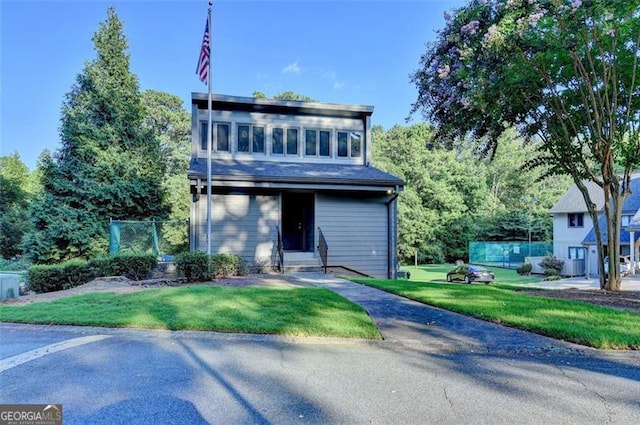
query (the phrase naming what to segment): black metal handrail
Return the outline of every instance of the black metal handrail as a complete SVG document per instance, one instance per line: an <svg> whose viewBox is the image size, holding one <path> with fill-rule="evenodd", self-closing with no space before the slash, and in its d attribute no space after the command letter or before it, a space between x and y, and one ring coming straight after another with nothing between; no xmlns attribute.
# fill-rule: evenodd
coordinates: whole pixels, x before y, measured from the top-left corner
<svg viewBox="0 0 640 425"><path fill-rule="evenodd" d="M279 227L276 226L277 234L277 247L279 259L279 268L281 273L284 273L284 251L282 237Z"/></svg>
<svg viewBox="0 0 640 425"><path fill-rule="evenodd" d="M328 245L320 227L318 227L319 239L318 250L322 264L324 268L324 273L327 274L328 252Z"/></svg>

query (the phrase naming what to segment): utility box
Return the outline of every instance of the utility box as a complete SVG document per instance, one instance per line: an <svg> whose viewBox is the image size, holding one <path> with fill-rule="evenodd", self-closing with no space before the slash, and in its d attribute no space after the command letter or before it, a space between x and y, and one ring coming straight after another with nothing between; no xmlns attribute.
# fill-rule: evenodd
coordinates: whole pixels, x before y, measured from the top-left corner
<svg viewBox="0 0 640 425"><path fill-rule="evenodd" d="M0 274L0 300L11 298L18 298L19 294L19 276L12 274Z"/></svg>

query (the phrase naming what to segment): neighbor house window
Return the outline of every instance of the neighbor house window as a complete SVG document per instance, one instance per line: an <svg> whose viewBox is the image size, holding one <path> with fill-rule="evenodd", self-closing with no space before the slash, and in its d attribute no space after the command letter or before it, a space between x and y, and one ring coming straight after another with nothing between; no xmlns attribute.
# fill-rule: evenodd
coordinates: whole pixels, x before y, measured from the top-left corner
<svg viewBox="0 0 640 425"><path fill-rule="evenodd" d="M283 142L284 130L281 128L273 128L272 133L272 153L275 154L283 154Z"/></svg>
<svg viewBox="0 0 640 425"><path fill-rule="evenodd" d="M338 157L347 157L356 158L361 157L362 153L362 134L357 132L338 132Z"/></svg>
<svg viewBox="0 0 640 425"><path fill-rule="evenodd" d="M585 249L582 247L569 247L568 250L568 258L571 259L584 259L585 257Z"/></svg>
<svg viewBox="0 0 640 425"><path fill-rule="evenodd" d="M264 127L258 126L251 126L247 124L238 124L237 141L237 152L243 152L264 153Z"/></svg>
<svg viewBox="0 0 640 425"><path fill-rule="evenodd" d="M568 227L584 227L584 214L582 213L572 213L568 214Z"/></svg>
<svg viewBox="0 0 640 425"><path fill-rule="evenodd" d="M218 151L229 151L229 124L216 124L216 137L217 142L216 146Z"/></svg>
<svg viewBox="0 0 640 425"><path fill-rule="evenodd" d="M621 226L628 226L631 222L633 216L629 215L622 215L621 220Z"/></svg>
<svg viewBox="0 0 640 425"><path fill-rule="evenodd" d="M305 130L305 155L310 156L323 156L327 157L330 156L330 146L331 132L324 130Z"/></svg>

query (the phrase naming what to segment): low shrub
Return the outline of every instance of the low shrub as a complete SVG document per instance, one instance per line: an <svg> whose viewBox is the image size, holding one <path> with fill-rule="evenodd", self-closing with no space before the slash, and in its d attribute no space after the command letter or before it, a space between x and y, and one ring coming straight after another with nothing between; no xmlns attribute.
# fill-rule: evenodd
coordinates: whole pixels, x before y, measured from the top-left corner
<svg viewBox="0 0 640 425"><path fill-rule="evenodd" d="M51 265L35 265L30 267L28 271L28 278L30 288L37 293L51 292L61 290L72 288L88 282L96 277L95 269L87 262L83 260L75 259L77 260L71 260L61 264Z"/></svg>
<svg viewBox="0 0 640 425"><path fill-rule="evenodd" d="M158 263L156 256L148 254L124 254L110 257L101 257L92 259L90 263L96 274L100 276L124 276L133 280L142 280L151 276Z"/></svg>
<svg viewBox="0 0 640 425"><path fill-rule="evenodd" d="M224 278L234 276L242 275L246 274L247 267L243 258L237 255L224 253L222 254L218 254L212 255L210 259L211 265L211 273L213 278Z"/></svg>
<svg viewBox="0 0 640 425"><path fill-rule="evenodd" d="M71 260L63 263L63 266L65 282L62 289L67 289L87 283L96 277L96 273L92 269L87 261L77 259L79 260Z"/></svg>
<svg viewBox="0 0 640 425"><path fill-rule="evenodd" d="M181 276L185 277L188 282L204 281L209 280L208 261L208 254L201 252L186 252L176 255L175 260L176 272Z"/></svg>
<svg viewBox="0 0 640 425"><path fill-rule="evenodd" d="M561 271L564 265L564 261L560 260L555 257L545 257L540 263L545 275L550 276L561 276Z"/></svg>
<svg viewBox="0 0 640 425"><path fill-rule="evenodd" d="M41 293L57 291L62 289L63 277L63 267L60 265L33 265L28 270L28 277L30 288L37 293Z"/></svg>
<svg viewBox="0 0 640 425"><path fill-rule="evenodd" d="M176 257L175 262L176 270L179 275L185 277L188 282L205 281L215 278L222 278L246 274L248 269L246 263L242 257L234 254L217 254L209 256L206 253L198 252L181 253Z"/></svg>
<svg viewBox="0 0 640 425"><path fill-rule="evenodd" d="M532 264L530 263L525 263L516 269L516 272L520 275L528 275L531 273L532 269Z"/></svg>

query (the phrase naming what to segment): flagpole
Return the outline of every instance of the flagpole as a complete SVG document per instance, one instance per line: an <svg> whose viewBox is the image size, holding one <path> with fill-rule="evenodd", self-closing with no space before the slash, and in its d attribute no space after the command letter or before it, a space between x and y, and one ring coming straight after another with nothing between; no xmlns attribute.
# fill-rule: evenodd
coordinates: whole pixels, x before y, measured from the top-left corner
<svg viewBox="0 0 640 425"><path fill-rule="evenodd" d="M211 226L212 204L212 130L212 65L211 46L213 37L212 24L212 5L213 1L209 0L208 15L209 37L209 50L208 73L208 120L207 143L207 231L207 254L211 256Z"/></svg>

